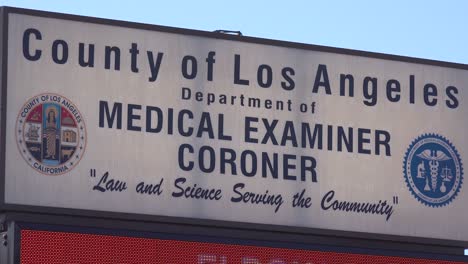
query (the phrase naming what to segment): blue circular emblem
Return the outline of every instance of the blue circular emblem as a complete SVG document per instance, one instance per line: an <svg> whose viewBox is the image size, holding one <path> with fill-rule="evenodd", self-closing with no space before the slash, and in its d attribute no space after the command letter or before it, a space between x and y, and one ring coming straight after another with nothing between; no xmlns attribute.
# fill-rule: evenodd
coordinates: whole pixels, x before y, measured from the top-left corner
<svg viewBox="0 0 468 264"><path fill-rule="evenodd" d="M414 140L407 150L404 160L404 176L407 184L412 194L422 203L428 206L435 207L440 207L449 204L457 195L461 187L463 179L463 169L460 157L454 146L445 138L436 134L425 134Z"/></svg>

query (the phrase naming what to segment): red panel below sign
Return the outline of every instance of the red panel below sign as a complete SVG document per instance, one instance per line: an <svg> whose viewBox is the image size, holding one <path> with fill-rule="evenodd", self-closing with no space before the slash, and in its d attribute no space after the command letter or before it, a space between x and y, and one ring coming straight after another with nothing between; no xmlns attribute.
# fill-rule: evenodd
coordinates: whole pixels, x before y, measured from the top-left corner
<svg viewBox="0 0 468 264"><path fill-rule="evenodd" d="M391 263L406 264L454 264L463 262L418 259L395 257L342 253L266 247L197 242L116 236L89 234L27 230L21 230L21 245L20 258L22 264L43 263L51 264L76 263L84 264L89 263L110 264L121 263L144 264L156 263L167 264L185 264L190 263L223 264L227 263L242 264L326 264L330 263L337 264L363 263L376 264L387 264Z"/></svg>

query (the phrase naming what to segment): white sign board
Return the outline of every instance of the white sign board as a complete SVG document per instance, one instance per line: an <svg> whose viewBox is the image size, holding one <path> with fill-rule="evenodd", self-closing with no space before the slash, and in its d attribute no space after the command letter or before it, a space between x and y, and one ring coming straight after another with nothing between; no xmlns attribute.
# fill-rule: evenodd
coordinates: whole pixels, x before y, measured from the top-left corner
<svg viewBox="0 0 468 264"><path fill-rule="evenodd" d="M311 46L303 48L261 44L253 39L242 41L207 37L200 33L180 30L183 34L94 23L10 13L8 17L7 45L5 186L4 204L74 209L156 216L168 216L420 237L468 241L467 189L464 185L463 161L468 160L468 143L466 119L468 115L468 67L447 67L419 60L383 59L376 55L354 52L325 52Z"/></svg>

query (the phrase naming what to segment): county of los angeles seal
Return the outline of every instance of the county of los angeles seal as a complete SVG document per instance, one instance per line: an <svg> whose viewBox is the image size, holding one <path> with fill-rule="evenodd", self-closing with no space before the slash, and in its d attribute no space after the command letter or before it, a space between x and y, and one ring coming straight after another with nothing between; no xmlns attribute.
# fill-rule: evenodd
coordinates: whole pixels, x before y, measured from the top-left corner
<svg viewBox="0 0 468 264"><path fill-rule="evenodd" d="M435 207L440 207L449 204L457 195L461 188L463 180L463 169L461 159L456 149L452 143L444 137L436 134L425 134L414 140L407 150L404 161L404 176L407 184L412 194L422 203L428 206Z"/></svg>
<svg viewBox="0 0 468 264"><path fill-rule="evenodd" d="M74 168L79 162L85 150L86 144L86 128L81 114L76 106L68 99L58 94L48 93L44 93L31 98L22 106L18 115L16 126L16 138L18 147L21 154L25 160L32 168L41 173L47 175L60 175L68 172Z"/></svg>

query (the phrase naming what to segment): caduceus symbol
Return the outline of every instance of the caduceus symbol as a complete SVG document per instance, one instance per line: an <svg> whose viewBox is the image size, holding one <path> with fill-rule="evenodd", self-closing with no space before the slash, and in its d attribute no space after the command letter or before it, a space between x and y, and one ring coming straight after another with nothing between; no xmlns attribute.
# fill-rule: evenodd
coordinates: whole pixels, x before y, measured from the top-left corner
<svg viewBox="0 0 468 264"><path fill-rule="evenodd" d="M430 150L428 149L423 151L419 154L417 154L417 156L425 160L429 161L430 174L431 178L431 188L434 192L435 191L437 186L437 179L439 166L439 162L442 161L450 160L451 158L444 153L444 152L436 150Z"/></svg>

